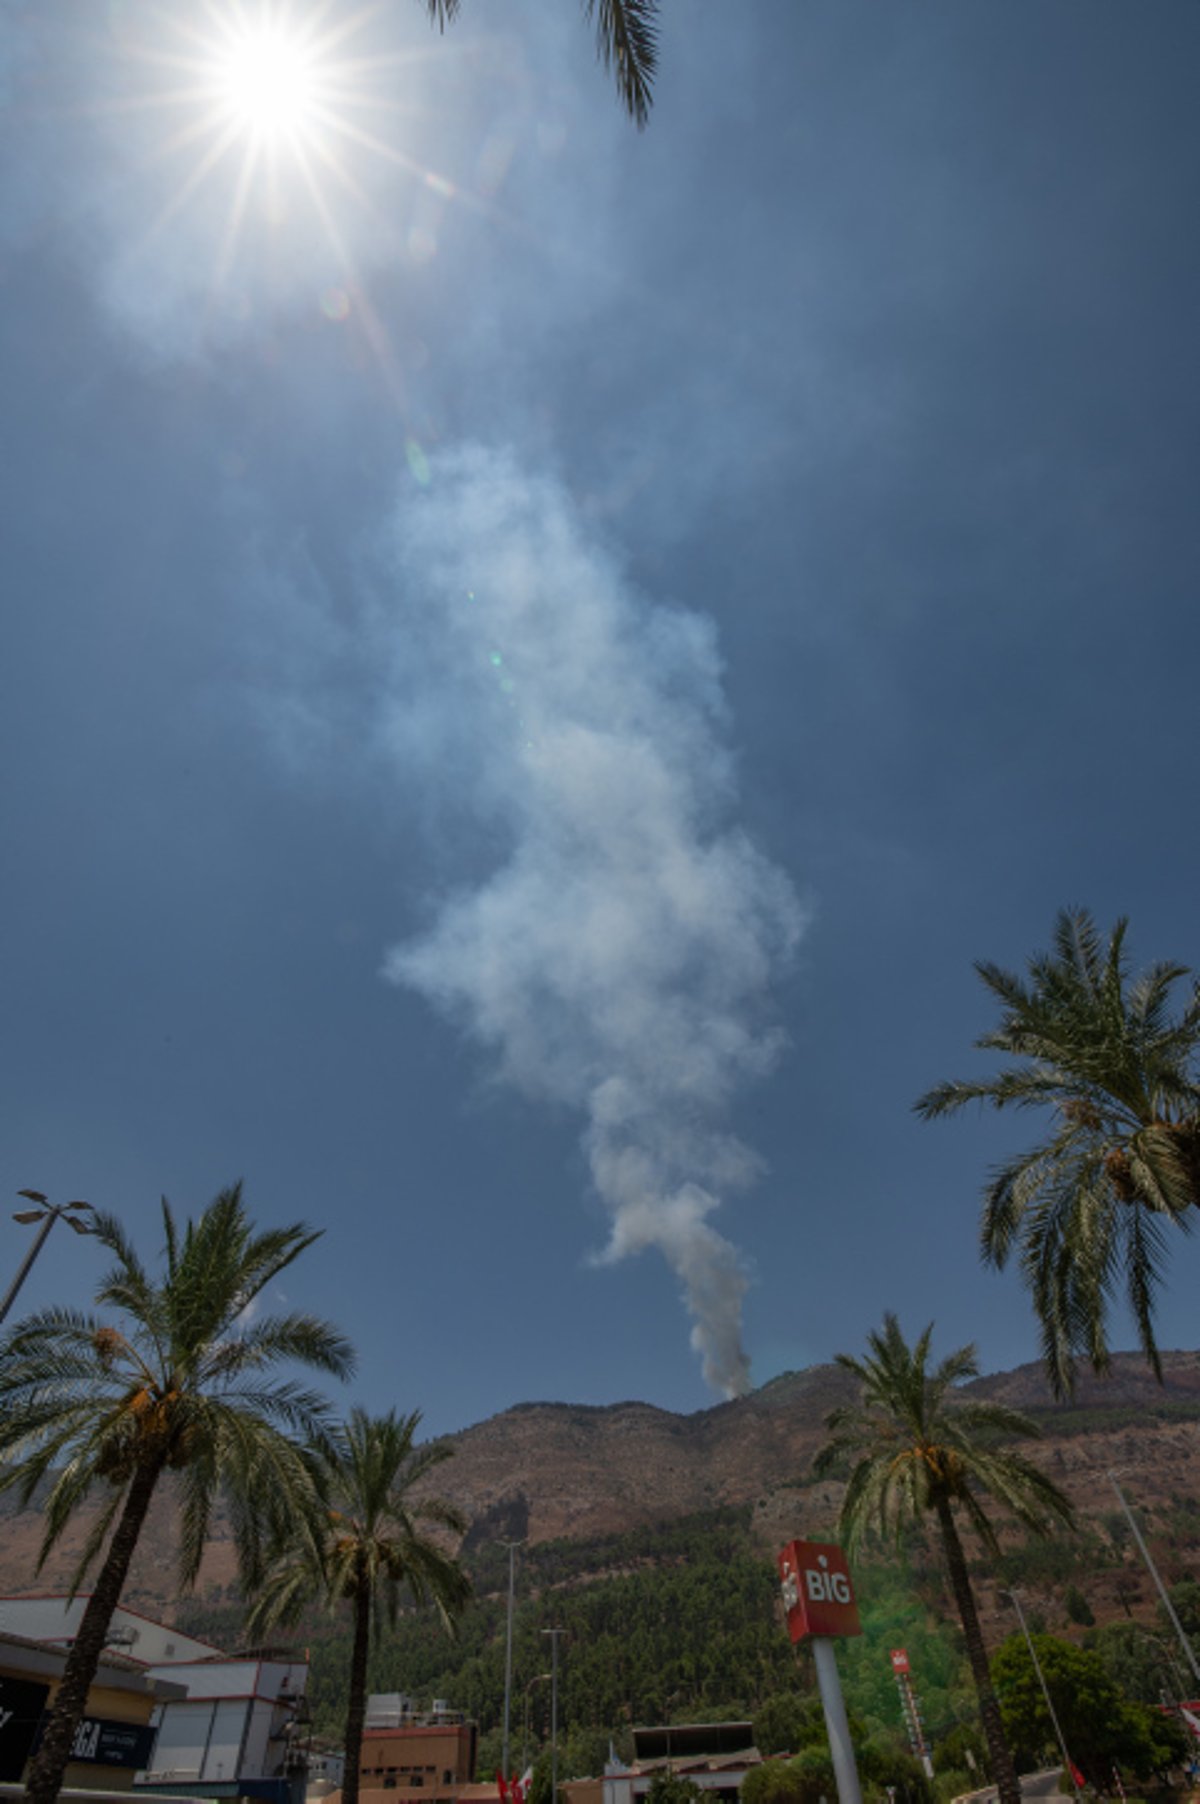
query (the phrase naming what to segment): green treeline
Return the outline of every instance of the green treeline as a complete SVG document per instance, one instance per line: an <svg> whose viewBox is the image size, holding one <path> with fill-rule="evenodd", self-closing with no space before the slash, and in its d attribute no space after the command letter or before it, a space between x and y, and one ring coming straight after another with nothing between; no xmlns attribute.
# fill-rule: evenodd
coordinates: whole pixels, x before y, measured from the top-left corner
<svg viewBox="0 0 1200 1804"><path fill-rule="evenodd" d="M772 1697L814 1689L805 1657L798 1662L779 1619L774 1564L751 1539L749 1509L726 1509L597 1540L548 1542L521 1551L514 1639L512 1734L515 1754L521 1750L527 1689L533 1746L549 1732L550 1686L536 1677L549 1669L550 1645L540 1631L561 1626L559 1709L563 1737L597 1732L624 1742L632 1724L733 1716L754 1718ZM898 1734L903 1723L888 1656L892 1646L908 1646L929 1725L948 1726L971 1715L969 1682L957 1632L936 1617L930 1580L899 1555L890 1563L864 1567L859 1579L865 1634L840 1650L849 1702L874 1729ZM485 1739L502 1727L507 1556L499 1546L486 1546L466 1558L478 1595L462 1616L452 1639L430 1615L404 1614L395 1631L383 1629L371 1651L369 1680L372 1691L404 1691L424 1704L439 1696L475 1716ZM318 1732L337 1735L343 1718L349 1655L349 1621L313 1611L298 1635L311 1651L311 1697ZM187 1605L180 1626L230 1647L241 1638L239 1610L226 1603Z"/></svg>

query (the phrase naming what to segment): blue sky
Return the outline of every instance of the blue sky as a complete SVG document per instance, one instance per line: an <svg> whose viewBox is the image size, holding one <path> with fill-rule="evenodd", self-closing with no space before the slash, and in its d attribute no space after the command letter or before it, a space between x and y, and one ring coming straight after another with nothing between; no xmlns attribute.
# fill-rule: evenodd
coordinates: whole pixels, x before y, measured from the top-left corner
<svg viewBox="0 0 1200 1804"><path fill-rule="evenodd" d="M1134 957L1195 959L1196 469L1200 20L1191 4L993 4L664 6L658 100L644 134L623 117L574 8L478 0L439 38L416 5L324 9L356 71L340 92L342 180L317 156L254 173L232 233L242 141L195 180L213 140L177 66L206 10L179 0L0 6L0 271L4 290L3 945L1 1168L9 1181L114 1209L152 1245L158 1195L193 1209L238 1175L262 1219L309 1219L327 1234L287 1283L288 1300L336 1315L361 1347L357 1399L421 1407L444 1430L530 1397L697 1408L737 1383L857 1348L886 1307L1001 1366L1036 1352L1020 1283L977 1265L977 1191L1008 1130L982 1117L923 1127L910 1103L936 1079L969 1071L989 1013L971 959L1020 965L1066 903L1132 916ZM86 1300L96 1252L59 1231L24 1298ZM1194 1345L1195 1248L1180 1238L1160 1316L1164 1345ZM5 1214L0 1255L10 1269L24 1242Z"/></svg>

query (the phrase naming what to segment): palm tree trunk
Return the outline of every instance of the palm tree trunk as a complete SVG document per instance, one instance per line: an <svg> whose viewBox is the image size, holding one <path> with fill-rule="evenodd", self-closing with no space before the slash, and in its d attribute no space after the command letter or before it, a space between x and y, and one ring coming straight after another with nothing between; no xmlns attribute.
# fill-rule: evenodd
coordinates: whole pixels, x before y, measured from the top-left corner
<svg viewBox="0 0 1200 1804"><path fill-rule="evenodd" d="M989 1666L964 1553L948 1500L937 1500L935 1508L941 1530L951 1584L964 1632L969 1659L979 1700L980 1715L1000 1804L1019 1804L1021 1790L1003 1728L998 1701L992 1686Z"/></svg>
<svg viewBox="0 0 1200 1804"><path fill-rule="evenodd" d="M56 1804L79 1724L86 1711L88 1696L104 1648L113 1613L119 1603L135 1548L163 1465L162 1456L155 1456L151 1462L135 1471L121 1515L68 1656L46 1732L30 1767L24 1795L28 1804Z"/></svg>
<svg viewBox="0 0 1200 1804"><path fill-rule="evenodd" d="M358 1804L361 1761L367 1698L367 1670L370 1634L371 1598L367 1579L359 1578L353 1600L354 1624L349 1690L345 1731L345 1765L342 1790L342 1804Z"/></svg>

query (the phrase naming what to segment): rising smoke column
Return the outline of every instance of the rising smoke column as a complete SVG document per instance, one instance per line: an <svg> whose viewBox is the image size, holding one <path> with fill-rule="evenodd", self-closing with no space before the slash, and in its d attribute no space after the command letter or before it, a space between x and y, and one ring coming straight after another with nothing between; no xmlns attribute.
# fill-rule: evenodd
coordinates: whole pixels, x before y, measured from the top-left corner
<svg viewBox="0 0 1200 1804"><path fill-rule="evenodd" d="M772 1068L782 1041L768 1020L771 983L800 933L801 914L789 882L733 822L737 796L724 729L720 663L710 620L692 611L649 605L633 594L613 559L590 538L561 487L525 477L512 460L476 450L439 463L429 490L405 509L396 529L405 595L420 594L419 661L462 725L453 763L488 819L503 821L509 842L492 871L441 900L427 932L388 953L385 973L447 1013L495 1058L500 1076L530 1096L562 1101L586 1114L585 1145L596 1189L612 1217L604 1264L656 1247L680 1281L707 1382L727 1396L746 1390L750 1371L741 1340L741 1305L748 1280L738 1251L711 1223L722 1196L754 1178L758 1159L727 1130L728 1107L738 1087Z"/></svg>

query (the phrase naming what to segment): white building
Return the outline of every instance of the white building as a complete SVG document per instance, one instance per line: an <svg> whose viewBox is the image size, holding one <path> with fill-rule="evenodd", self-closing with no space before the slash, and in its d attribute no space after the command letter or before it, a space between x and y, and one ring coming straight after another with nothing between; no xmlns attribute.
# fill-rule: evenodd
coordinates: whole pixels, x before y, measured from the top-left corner
<svg viewBox="0 0 1200 1804"><path fill-rule="evenodd" d="M304 1793L307 1661L279 1657L174 1662L152 1669L152 1677L167 1676L188 1689L185 1700L165 1703L157 1714L157 1737L151 1764L135 1778L135 1790L146 1792L166 1791L207 1798L252 1796L282 1804Z"/></svg>
<svg viewBox="0 0 1200 1804"><path fill-rule="evenodd" d="M108 1645L145 1668L176 1661L192 1661L224 1657L221 1650L181 1631L143 1616L124 1606L118 1606L113 1616ZM71 1598L62 1593L40 1596L0 1596L0 1631L52 1646L69 1647L77 1633L90 1593L82 1592Z"/></svg>
<svg viewBox="0 0 1200 1804"><path fill-rule="evenodd" d="M133 1777L134 1792L184 1794L194 1798L255 1797L267 1804L300 1804L304 1794L308 1720L306 1697L308 1662L282 1653L230 1658L210 1644L120 1605L113 1615L109 1658L140 1674L139 1682L166 1698L150 1719L156 1735L145 1767ZM25 1638L61 1658L78 1631L89 1593L70 1599L64 1595L0 1597L0 1634Z"/></svg>

